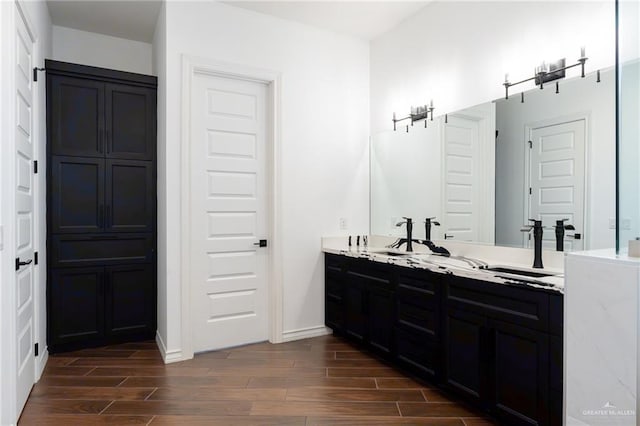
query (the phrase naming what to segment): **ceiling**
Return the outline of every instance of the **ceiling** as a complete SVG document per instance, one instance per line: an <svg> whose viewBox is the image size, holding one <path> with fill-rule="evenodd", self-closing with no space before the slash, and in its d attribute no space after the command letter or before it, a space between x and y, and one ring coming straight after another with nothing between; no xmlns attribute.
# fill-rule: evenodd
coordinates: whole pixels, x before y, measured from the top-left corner
<svg viewBox="0 0 640 426"><path fill-rule="evenodd" d="M112 1L96 0L47 0L48 7L52 22L55 25L122 38L152 43L155 26L162 2L161 0L123 1L116 0Z"/></svg>
<svg viewBox="0 0 640 426"><path fill-rule="evenodd" d="M320 28L340 33L347 34L366 40L370 40L388 31L426 5L430 1L303 1L257 1L229 0L223 2L238 7L251 10L285 19L299 22Z"/></svg>
<svg viewBox="0 0 640 426"><path fill-rule="evenodd" d="M332 1L256 1L228 0L223 2L230 5L340 33L347 34L366 40L370 40L388 31L426 5L430 0L412 1ZM153 39L156 20L163 0L131 0L127 1L81 0L47 0L52 21L55 25L150 43Z"/></svg>

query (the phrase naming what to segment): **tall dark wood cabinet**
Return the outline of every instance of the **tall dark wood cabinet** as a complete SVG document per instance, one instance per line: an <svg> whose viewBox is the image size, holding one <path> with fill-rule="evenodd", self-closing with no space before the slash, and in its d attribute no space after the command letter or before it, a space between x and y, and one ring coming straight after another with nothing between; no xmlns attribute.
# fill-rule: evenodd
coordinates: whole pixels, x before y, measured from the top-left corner
<svg viewBox="0 0 640 426"><path fill-rule="evenodd" d="M47 298L48 308L48 346L51 353L79 348L154 337L156 325L156 77L46 60L47 80L47 204L48 228L47 232L48 262Z"/></svg>

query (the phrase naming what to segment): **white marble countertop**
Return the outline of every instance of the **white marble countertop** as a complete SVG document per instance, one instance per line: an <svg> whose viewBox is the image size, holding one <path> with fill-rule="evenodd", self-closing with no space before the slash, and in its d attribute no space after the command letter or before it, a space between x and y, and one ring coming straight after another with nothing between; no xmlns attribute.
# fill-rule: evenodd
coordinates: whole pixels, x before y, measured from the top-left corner
<svg viewBox="0 0 640 426"><path fill-rule="evenodd" d="M533 250L490 246L475 244L446 241L434 241L435 245L444 246L451 252L451 257L445 257L432 254L428 248L419 244L414 244L412 256L406 256L406 251L386 247L394 242L395 238L380 236L370 236L368 247L364 247L363 243L358 247L353 236L351 248L348 244L348 237L330 237L322 239L322 251L326 253L366 259L376 262L391 264L409 268L424 269L439 273L448 274L500 284L540 289L560 293L564 293L564 253L550 252L543 252L544 269L532 269L529 262L533 260ZM519 276L505 273L486 270L475 265L482 263L491 266L498 266L528 271L548 273L553 275L544 277ZM402 256L391 255L386 252L396 253Z"/></svg>

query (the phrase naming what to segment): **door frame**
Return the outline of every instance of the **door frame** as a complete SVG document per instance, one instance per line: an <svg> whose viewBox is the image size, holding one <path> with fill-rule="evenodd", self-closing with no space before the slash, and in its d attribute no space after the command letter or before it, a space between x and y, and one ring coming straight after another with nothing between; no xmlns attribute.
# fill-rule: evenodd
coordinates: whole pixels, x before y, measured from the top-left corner
<svg viewBox="0 0 640 426"><path fill-rule="evenodd" d="M191 314L191 278L189 263L191 257L189 236L190 232L191 203L190 152L191 91L195 74L206 74L219 77L256 82L267 85L267 101L268 109L266 117L267 131L266 139L267 151L266 177L267 181L267 204L268 224L267 237L269 241L267 278L269 338L270 343L279 343L283 341L283 309L282 230L281 155L281 98L282 76L280 72L183 54L182 59L181 166L181 327L182 360L192 358L194 354L193 343L193 320Z"/></svg>
<svg viewBox="0 0 640 426"><path fill-rule="evenodd" d="M478 157L474 159L474 165L478 166L479 171L478 176L479 188L478 207L480 215L477 221L479 243L495 244L495 146L496 114L495 102L491 102L489 109L484 109L482 104L467 108L447 115L476 122L478 126ZM446 179L447 175L446 162L446 127L445 118L440 116L440 144L441 180L440 221L442 225L442 234L446 233Z"/></svg>
<svg viewBox="0 0 640 426"><path fill-rule="evenodd" d="M583 157L585 171L583 179L583 229L581 230L582 236L583 246L582 250L587 250L591 239L590 217L588 205L590 199L591 187L591 183L590 174L586 172L589 168L591 141L590 121L591 117L591 112L580 112L574 114L564 115L548 119L533 122L525 123L523 144L527 144L531 139L532 133L535 129L557 125L571 122L584 120L585 125L584 158ZM523 225L529 224L531 201L531 197L529 194L529 188L531 184L531 153L529 148L525 146L524 160L523 215ZM528 240L527 233L523 233L522 238L523 247L528 247Z"/></svg>
<svg viewBox="0 0 640 426"><path fill-rule="evenodd" d="M0 341L0 423L14 424L22 412L17 411L16 378L17 373L16 342L16 278L14 265L16 229L15 174L15 121L16 111L14 103L15 86L15 36L17 15L21 16L33 42L32 66L37 66L43 52L36 26L31 18L23 0L0 2L0 50L9 61L3 61L0 67L0 99L6 100L0 106L0 139L5 142L0 146L0 195L3 199L0 210L0 223L2 227L2 246L0 250L0 301L0 321L3 325L3 335ZM44 190L40 186L42 173L32 174L33 200L33 220L32 239L34 250L39 252L41 259L46 259L46 246L41 239L40 227L43 216L40 212L40 199ZM34 83L33 94L32 130L33 136L33 160L40 160L44 145L43 133L42 129L45 125L42 114L44 106L39 95L42 89ZM33 269L32 303L33 307L33 336L32 347L42 334L39 323L43 313L37 311L45 295L40 293L42 276L41 263ZM41 354L34 359L34 383L39 379L47 359L46 342L41 342Z"/></svg>

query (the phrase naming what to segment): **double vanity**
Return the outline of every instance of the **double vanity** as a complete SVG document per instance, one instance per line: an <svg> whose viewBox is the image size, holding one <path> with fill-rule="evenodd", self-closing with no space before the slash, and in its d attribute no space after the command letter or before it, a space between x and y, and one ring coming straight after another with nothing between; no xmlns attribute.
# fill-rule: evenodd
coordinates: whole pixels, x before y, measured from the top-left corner
<svg viewBox="0 0 640 426"><path fill-rule="evenodd" d="M362 345L383 358L485 410L507 425L547 425L562 424L562 407L563 253L543 252L545 269L531 269L532 251L447 241L443 243L451 256L434 255L426 246L414 244L412 253L392 248L395 238L370 236L367 246L349 246L346 238L323 238L325 258L325 324L337 334Z"/></svg>

